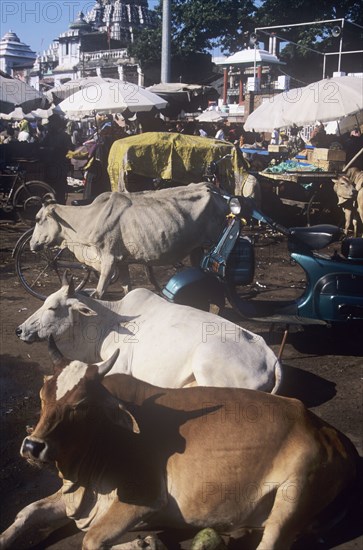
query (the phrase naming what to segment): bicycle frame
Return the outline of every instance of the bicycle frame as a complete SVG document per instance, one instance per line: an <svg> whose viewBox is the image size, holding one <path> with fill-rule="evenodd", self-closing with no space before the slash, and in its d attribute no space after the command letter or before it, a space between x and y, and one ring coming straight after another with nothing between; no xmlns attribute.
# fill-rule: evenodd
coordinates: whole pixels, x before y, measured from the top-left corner
<svg viewBox="0 0 363 550"><path fill-rule="evenodd" d="M0 207L5 210L10 211L14 209L13 201L16 190L21 186L19 185L25 184L25 170L20 170L18 165L12 165L10 166L6 166L5 173L1 173L1 186L0 191L3 193L4 197L0 202ZM12 182L8 185L3 183L3 178L9 179L12 178Z"/></svg>

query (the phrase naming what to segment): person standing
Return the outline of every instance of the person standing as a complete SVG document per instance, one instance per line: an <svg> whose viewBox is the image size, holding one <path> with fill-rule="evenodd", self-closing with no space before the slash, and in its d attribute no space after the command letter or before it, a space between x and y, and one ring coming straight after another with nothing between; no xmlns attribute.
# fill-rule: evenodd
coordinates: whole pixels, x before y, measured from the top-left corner
<svg viewBox="0 0 363 550"><path fill-rule="evenodd" d="M273 131L271 135L270 144L273 145L277 145L279 144L279 140L280 136L279 135L279 131L275 128Z"/></svg>
<svg viewBox="0 0 363 550"><path fill-rule="evenodd" d="M54 188L56 203L62 204L66 204L67 188L67 178L71 165L69 160L66 156L69 151L74 149L70 136L65 130L65 122L58 114L54 114L49 117L47 133L40 145L43 150L44 154L45 171L44 176L46 182Z"/></svg>
<svg viewBox="0 0 363 550"><path fill-rule="evenodd" d="M223 125L220 125L215 135L215 139L221 140L225 140L225 136L224 127Z"/></svg>

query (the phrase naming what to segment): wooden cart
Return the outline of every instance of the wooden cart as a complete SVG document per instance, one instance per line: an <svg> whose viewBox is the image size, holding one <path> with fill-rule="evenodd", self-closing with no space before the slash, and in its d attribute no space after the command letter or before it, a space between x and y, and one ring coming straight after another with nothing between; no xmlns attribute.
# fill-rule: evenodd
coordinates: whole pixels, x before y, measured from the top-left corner
<svg viewBox="0 0 363 550"><path fill-rule="evenodd" d="M297 212L299 218L301 217L309 225L319 223L329 223L336 224L340 222L342 217L341 212L337 204L337 198L333 188L333 183L332 179L338 177L337 172L318 172L302 171L278 173L271 173L263 171L258 173L261 183L272 187L274 192L284 206Z"/></svg>

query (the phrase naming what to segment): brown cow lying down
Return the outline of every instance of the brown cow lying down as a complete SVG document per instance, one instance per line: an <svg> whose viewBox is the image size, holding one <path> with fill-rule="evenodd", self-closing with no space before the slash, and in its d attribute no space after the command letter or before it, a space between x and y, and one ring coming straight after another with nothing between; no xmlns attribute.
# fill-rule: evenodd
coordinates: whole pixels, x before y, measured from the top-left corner
<svg viewBox="0 0 363 550"><path fill-rule="evenodd" d="M20 454L34 464L55 463L64 484L59 493L31 504L20 512L13 523L1 536L1 548L20 549L22 540L35 542L34 536L44 536L53 529L72 520L86 533L83 542L83 550L97 550L123 547L116 546L123 534L136 527L161 528L211 527L222 533L231 533L244 527L264 529L258 550L288 550L297 536L309 527L336 497L355 480L358 454L352 444L345 436L310 412L299 401L250 390L200 387L181 389L161 389L122 374L108 375L118 354L100 365L66 361L53 349L57 363L54 376L48 379L41 390L42 408L40 419L32 434L25 438Z"/></svg>

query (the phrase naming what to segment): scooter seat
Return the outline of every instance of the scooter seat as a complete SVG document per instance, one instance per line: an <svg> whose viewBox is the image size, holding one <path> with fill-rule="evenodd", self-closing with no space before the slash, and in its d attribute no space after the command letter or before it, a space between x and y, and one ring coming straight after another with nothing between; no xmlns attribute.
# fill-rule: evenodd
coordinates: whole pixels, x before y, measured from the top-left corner
<svg viewBox="0 0 363 550"><path fill-rule="evenodd" d="M302 244L310 250L319 250L324 248L330 244L337 241L342 237L343 233L342 229L336 226L327 224L321 224L309 227L296 227L290 228L288 240L289 244L289 250L295 250L295 247Z"/></svg>
<svg viewBox="0 0 363 550"><path fill-rule="evenodd" d="M363 238L347 238L343 240L341 247L341 253L346 259L363 261Z"/></svg>
<svg viewBox="0 0 363 550"><path fill-rule="evenodd" d="M94 199L75 199L71 201L71 205L74 206L86 206L91 204L93 200Z"/></svg>

